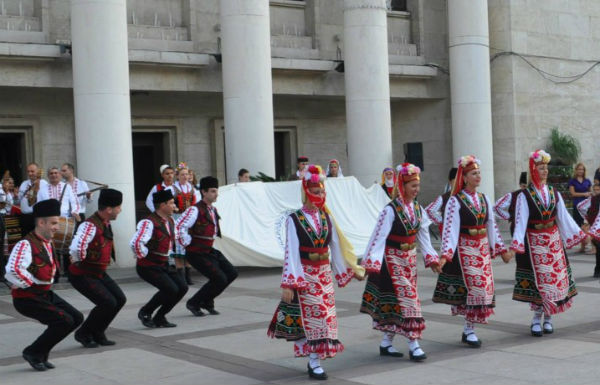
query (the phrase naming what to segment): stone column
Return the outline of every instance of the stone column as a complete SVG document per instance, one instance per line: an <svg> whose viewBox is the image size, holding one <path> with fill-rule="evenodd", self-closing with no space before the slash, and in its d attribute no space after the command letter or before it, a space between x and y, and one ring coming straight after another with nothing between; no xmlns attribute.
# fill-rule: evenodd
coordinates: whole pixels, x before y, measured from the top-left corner
<svg viewBox="0 0 600 385"><path fill-rule="evenodd" d="M72 47L73 82L77 163L77 173L80 178L106 183L112 188L120 190L124 196L121 213L116 221L112 225L115 237L117 261L119 266L134 265L128 243L135 230L135 209L130 101L128 50L128 40L126 16L126 0L71 0L71 25ZM94 193L95 203L99 193Z"/></svg>
<svg viewBox="0 0 600 385"><path fill-rule="evenodd" d="M449 45L452 127L453 165L461 155L473 154L481 159L482 182L480 187L481 191L487 194L490 198L494 198L494 176L491 108L491 100L488 13L487 1L457 0L448 1Z"/></svg>
<svg viewBox="0 0 600 385"><path fill-rule="evenodd" d="M387 12L385 0L344 0L344 55L347 135L349 167L350 175L354 175L364 186L368 186L380 179L382 169L387 166L392 166L392 146L389 77L387 30Z"/></svg>
<svg viewBox="0 0 600 385"><path fill-rule="evenodd" d="M247 168L253 176L259 172L275 177L274 128L271 65L269 0L220 0L222 70L223 84L226 164L227 170L227 183L237 182L237 173L240 168Z"/></svg>

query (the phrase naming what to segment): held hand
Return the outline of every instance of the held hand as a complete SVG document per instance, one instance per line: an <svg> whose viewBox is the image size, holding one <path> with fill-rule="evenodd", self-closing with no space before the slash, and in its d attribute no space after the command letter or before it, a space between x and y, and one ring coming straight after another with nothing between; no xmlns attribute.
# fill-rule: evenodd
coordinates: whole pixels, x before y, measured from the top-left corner
<svg viewBox="0 0 600 385"><path fill-rule="evenodd" d="M75 222L81 222L81 218L79 214L75 212L73 212L72 214L73 218L77 221Z"/></svg>
<svg viewBox="0 0 600 385"><path fill-rule="evenodd" d="M88 191L88 192L85 193L85 195L88 200L91 199L92 193Z"/></svg>
<svg viewBox="0 0 600 385"><path fill-rule="evenodd" d="M281 297L282 301L287 303L290 304L291 304L294 297L294 291L291 289L287 288L283 288Z"/></svg>
<svg viewBox="0 0 600 385"><path fill-rule="evenodd" d="M365 271L364 275L360 276L362 275L356 274L354 275L355 279L357 279L359 281L363 281L367 278L367 274Z"/></svg>
<svg viewBox="0 0 600 385"><path fill-rule="evenodd" d="M437 262L433 262L430 267L433 272L439 274L442 272L442 268L441 268L439 263Z"/></svg>
<svg viewBox="0 0 600 385"><path fill-rule="evenodd" d="M439 265L440 271L442 270L444 266L447 262L446 258L445 257L441 257L439 260Z"/></svg>
<svg viewBox="0 0 600 385"><path fill-rule="evenodd" d="M501 257L504 262L505 263L509 263L512 258L513 258L515 254L514 251L510 250L503 253L502 253Z"/></svg>

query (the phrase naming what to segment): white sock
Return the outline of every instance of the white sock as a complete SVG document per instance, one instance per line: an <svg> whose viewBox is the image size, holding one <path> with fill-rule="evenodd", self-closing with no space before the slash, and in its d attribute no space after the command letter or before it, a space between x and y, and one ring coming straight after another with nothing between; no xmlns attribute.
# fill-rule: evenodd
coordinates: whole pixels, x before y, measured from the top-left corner
<svg viewBox="0 0 600 385"><path fill-rule="evenodd" d="M325 371L320 367L320 360L317 353L310 353L309 358L309 364L311 368L315 374L321 374Z"/></svg>
<svg viewBox="0 0 600 385"><path fill-rule="evenodd" d="M475 330L474 325L472 322L468 321L465 320L464 328L463 331L466 336L467 340L473 342L478 340L478 338L475 333Z"/></svg>
<svg viewBox="0 0 600 385"><path fill-rule="evenodd" d="M552 323L552 316L550 315L546 315L545 313L544 318L544 322L547 322Z"/></svg>
<svg viewBox="0 0 600 385"><path fill-rule="evenodd" d="M542 330L541 324L541 320L543 312L539 311L535 311L532 319L532 323L531 330L534 332L541 332Z"/></svg>
<svg viewBox="0 0 600 385"><path fill-rule="evenodd" d="M419 356L424 354L424 352L421 348L417 339L410 340L410 338L408 341L409 349L413 354L414 355Z"/></svg>
<svg viewBox="0 0 600 385"><path fill-rule="evenodd" d="M384 348L388 348L388 351L393 353L398 352L392 345L395 334L396 333L384 332L383 335L382 342L381 340L380 346Z"/></svg>

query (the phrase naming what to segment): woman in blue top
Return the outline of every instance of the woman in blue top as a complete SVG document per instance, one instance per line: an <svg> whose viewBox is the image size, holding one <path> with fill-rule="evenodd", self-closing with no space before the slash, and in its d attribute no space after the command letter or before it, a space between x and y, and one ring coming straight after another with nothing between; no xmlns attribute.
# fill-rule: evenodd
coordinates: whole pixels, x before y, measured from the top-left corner
<svg viewBox="0 0 600 385"><path fill-rule="evenodd" d="M569 182L569 189L573 202L573 208L576 208L579 203L592 195L591 190L592 185L589 179L586 179L586 169L584 163L579 163L575 166L573 178ZM577 209L573 209L573 217L578 226L582 227L584 223L584 219L580 214ZM581 252L585 252L585 247L589 240L587 239L581 243Z"/></svg>

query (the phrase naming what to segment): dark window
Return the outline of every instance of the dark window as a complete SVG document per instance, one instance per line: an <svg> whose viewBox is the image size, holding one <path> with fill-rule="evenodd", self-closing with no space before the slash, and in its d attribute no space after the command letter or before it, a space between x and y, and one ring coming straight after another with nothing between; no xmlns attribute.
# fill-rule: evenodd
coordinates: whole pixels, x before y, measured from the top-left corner
<svg viewBox="0 0 600 385"><path fill-rule="evenodd" d="M405 0L392 0L391 3L391 10L394 11L407 11L407 1Z"/></svg>
<svg viewBox="0 0 600 385"><path fill-rule="evenodd" d="M412 143L405 143L404 146L405 162L411 163L419 167L424 172L423 155L423 146L422 142L414 142Z"/></svg>

